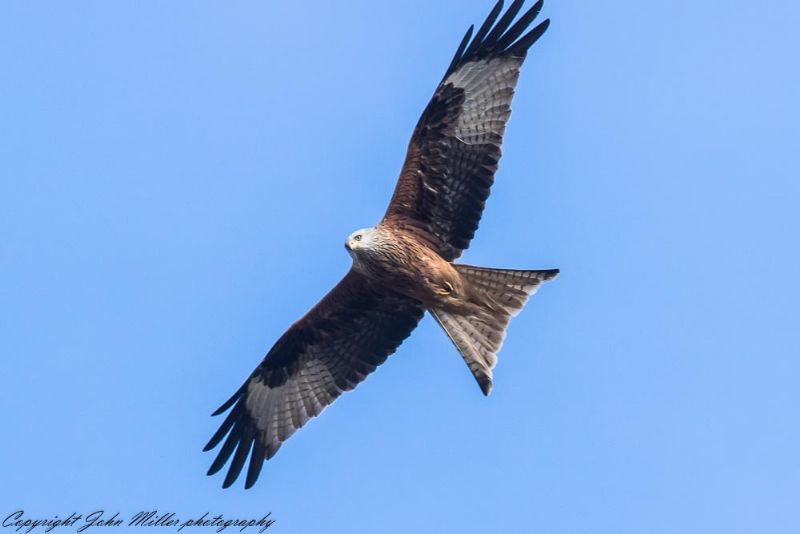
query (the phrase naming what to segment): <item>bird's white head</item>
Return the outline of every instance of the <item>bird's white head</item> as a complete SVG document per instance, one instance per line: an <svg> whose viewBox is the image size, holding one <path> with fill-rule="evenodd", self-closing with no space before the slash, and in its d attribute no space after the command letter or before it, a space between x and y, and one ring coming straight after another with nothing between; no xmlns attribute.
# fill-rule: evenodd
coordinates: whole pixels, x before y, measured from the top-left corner
<svg viewBox="0 0 800 534"><path fill-rule="evenodd" d="M350 255L354 257L361 252L368 250L375 245L376 233L376 229L373 227L358 230L349 235L345 243L345 247L350 254Z"/></svg>

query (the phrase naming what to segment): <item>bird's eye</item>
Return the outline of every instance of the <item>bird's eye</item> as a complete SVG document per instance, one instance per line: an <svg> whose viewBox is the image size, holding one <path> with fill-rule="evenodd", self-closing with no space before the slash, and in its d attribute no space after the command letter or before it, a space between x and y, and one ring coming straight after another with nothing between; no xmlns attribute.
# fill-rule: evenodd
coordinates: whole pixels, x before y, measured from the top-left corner
<svg viewBox="0 0 800 534"><path fill-rule="evenodd" d="M358 235L355 235L353 239L356 241L361 241L362 236L360 234L356 234Z"/></svg>

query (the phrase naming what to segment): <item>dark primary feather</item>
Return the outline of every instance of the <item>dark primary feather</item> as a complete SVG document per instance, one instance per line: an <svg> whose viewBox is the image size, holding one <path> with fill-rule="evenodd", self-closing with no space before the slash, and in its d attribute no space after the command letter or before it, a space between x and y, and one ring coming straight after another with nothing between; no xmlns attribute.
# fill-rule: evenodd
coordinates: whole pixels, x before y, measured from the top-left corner
<svg viewBox="0 0 800 534"><path fill-rule="evenodd" d="M524 4L525 0L515 0L511 6L506 11L501 19L497 23L492 30L490 34L486 37L486 41L490 43L497 43L498 39L505 32Z"/></svg>
<svg viewBox="0 0 800 534"><path fill-rule="evenodd" d="M463 55L466 57L472 56L483 44L484 39L502 10L503 4L503 0L498 0L498 1L481 26L475 36L472 42Z"/></svg>
<svg viewBox="0 0 800 534"><path fill-rule="evenodd" d="M414 329L424 313L421 303L375 286L363 276L351 270L328 295L281 337L242 387L216 411L215 415L231 410L204 450L211 450L225 440L209 470L211 476L231 461L222 487L229 487L240 474L249 456L245 487L250 488L258 477L264 460L272 457L286 439L311 418L317 415L343 392L352 389L389 356Z"/></svg>
<svg viewBox="0 0 800 534"><path fill-rule="evenodd" d="M520 67L529 49L548 27L549 20L524 33L543 6L539 0L514 23L514 19L522 8L525 0L515 0L501 17L503 4L500 0L473 37L470 26L441 82L418 122L410 142L405 162L384 219L384 224L394 225L416 232L446 260L453 261L468 247L477 229L491 187L501 154L500 148Z"/></svg>
<svg viewBox="0 0 800 534"><path fill-rule="evenodd" d="M469 42L475 27L471 25L466 32L462 40L453 57L449 66L444 75L443 80L457 67L462 57L466 47Z"/></svg>
<svg viewBox="0 0 800 534"><path fill-rule="evenodd" d="M520 36L539 13L543 5L543 1L540 0L519 19L503 36L499 38L497 44L495 45L497 49L505 49ZM549 25L549 18L540 24L529 34L534 35L538 29L540 36Z"/></svg>

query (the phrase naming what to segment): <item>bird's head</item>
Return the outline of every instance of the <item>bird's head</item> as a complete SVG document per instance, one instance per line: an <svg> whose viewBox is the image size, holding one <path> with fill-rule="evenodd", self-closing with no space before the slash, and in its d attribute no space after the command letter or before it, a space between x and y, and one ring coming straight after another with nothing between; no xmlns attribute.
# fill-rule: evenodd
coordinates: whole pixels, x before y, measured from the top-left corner
<svg viewBox="0 0 800 534"><path fill-rule="evenodd" d="M345 242L345 249L354 257L360 253L370 249L375 244L376 234L375 227L371 228L366 228L358 230L349 235L349 236Z"/></svg>

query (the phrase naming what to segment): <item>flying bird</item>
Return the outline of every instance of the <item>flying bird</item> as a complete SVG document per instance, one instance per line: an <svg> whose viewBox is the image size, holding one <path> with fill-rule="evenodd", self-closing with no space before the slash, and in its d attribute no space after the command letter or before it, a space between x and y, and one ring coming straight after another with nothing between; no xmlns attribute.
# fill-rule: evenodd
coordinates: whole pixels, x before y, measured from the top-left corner
<svg viewBox="0 0 800 534"><path fill-rule="evenodd" d="M453 263L469 245L476 231L498 167L503 137L519 72L528 51L549 26L549 19L527 30L543 6L540 0L516 19L526 0L515 0L502 15L503 1L498 2L475 34L470 26L435 92L416 125L396 187L383 219L375 226L353 232L344 242L353 264L342 280L317 304L284 333L238 391L215 412L215 416L231 410L205 448L206 452L224 442L207 474L214 474L231 460L222 487L229 487L239 476L249 457L244 488L253 486L264 464L298 428L319 414L343 392L351 390L398 348L428 311L441 326L463 358L485 395L492 389L492 374L508 323L543 282L556 277L558 270L518 270L487 268Z"/></svg>

